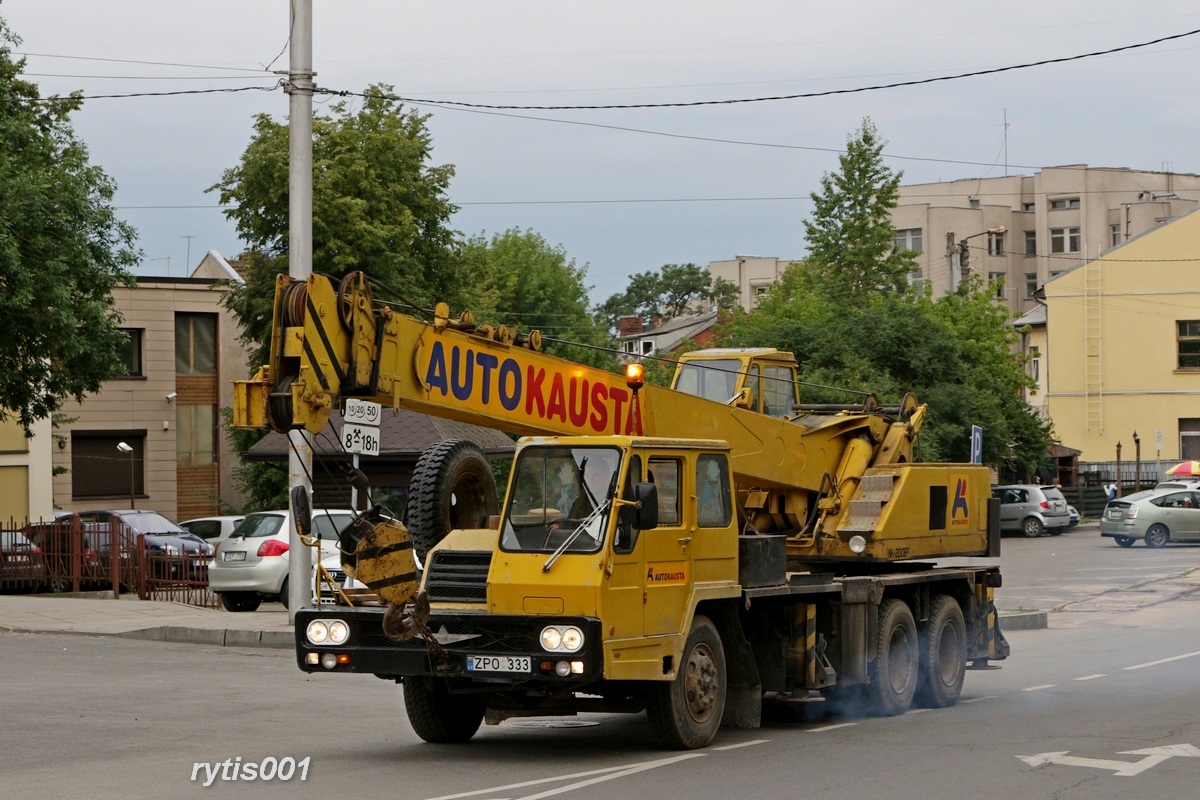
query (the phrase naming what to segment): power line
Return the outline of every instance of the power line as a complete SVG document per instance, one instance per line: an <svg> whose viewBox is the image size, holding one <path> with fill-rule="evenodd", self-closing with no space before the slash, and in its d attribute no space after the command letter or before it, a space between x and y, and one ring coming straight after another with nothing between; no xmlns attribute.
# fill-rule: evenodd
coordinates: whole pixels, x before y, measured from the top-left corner
<svg viewBox="0 0 1200 800"><path fill-rule="evenodd" d="M214 65L203 65L169 62L112 58L91 57L71 55L38 53L14 51L15 55L30 57L39 57L112 63L178 67L196 69L227 70L260 74L262 70L257 69L233 67Z"/></svg>
<svg viewBox="0 0 1200 800"><path fill-rule="evenodd" d="M280 84L274 86L266 87L257 86L253 87L239 87L148 92L96 95L71 94L63 96L55 96L31 98L16 98L21 102L37 103L60 102L64 100L83 100L129 98L144 97L160 97L190 95L217 94L223 93L227 94L254 91L270 92L279 89Z"/></svg>
<svg viewBox="0 0 1200 800"><path fill-rule="evenodd" d="M414 104L424 104L479 109L506 110L616 110L694 107L753 103L803 99L851 94L929 84L982 76L1092 58L1146 47L1199 34L1200 28L1182 33L1166 36L1149 41L1075 55L949 75L863 87L786 95L679 102L623 104L583 105L510 105L471 103L463 101L425 99L371 93L317 89L313 91L345 96L378 97Z"/></svg>

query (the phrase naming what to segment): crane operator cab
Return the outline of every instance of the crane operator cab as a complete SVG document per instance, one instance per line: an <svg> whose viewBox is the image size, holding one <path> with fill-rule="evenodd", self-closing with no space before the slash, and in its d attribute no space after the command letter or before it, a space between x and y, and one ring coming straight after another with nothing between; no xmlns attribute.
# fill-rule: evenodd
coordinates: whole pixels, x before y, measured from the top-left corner
<svg viewBox="0 0 1200 800"><path fill-rule="evenodd" d="M793 413L793 408L799 401L795 359L793 355L773 348L716 348L695 351L682 355L670 388L683 393L781 418Z"/></svg>

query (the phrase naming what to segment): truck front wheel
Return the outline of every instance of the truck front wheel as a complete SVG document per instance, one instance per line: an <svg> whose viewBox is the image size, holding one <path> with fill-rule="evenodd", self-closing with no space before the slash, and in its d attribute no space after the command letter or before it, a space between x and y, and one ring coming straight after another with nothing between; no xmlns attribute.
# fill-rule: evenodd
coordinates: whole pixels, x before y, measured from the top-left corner
<svg viewBox="0 0 1200 800"><path fill-rule="evenodd" d="M407 678L403 684L404 703L409 721L415 733L426 742L443 744L448 743L462 743L471 739L481 725L486 707L478 695L452 695L448 692L444 681L432 678Z"/></svg>
<svg viewBox="0 0 1200 800"><path fill-rule="evenodd" d="M918 638L914 618L906 603L898 599L888 599L880 605L875 657L870 666L868 692L874 711L881 716L892 716L904 713L910 706L917 687L919 671Z"/></svg>
<svg viewBox="0 0 1200 800"><path fill-rule="evenodd" d="M698 614L694 619L675 679L670 682L653 686L647 709L648 718L664 744L674 749L693 749L707 746L715 737L721 724L726 698L726 665L720 635L711 620Z"/></svg>
<svg viewBox="0 0 1200 800"><path fill-rule="evenodd" d="M948 707L956 702L963 688L966 664L966 636L964 619L958 603L949 595L938 595L934 599L928 621L925 626L920 639L920 667L921 673L918 700L922 706L936 708Z"/></svg>

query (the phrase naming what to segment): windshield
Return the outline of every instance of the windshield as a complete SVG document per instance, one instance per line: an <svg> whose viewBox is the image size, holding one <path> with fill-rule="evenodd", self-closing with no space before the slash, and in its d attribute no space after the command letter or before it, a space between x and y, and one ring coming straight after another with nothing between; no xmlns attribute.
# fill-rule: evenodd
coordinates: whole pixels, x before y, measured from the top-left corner
<svg viewBox="0 0 1200 800"><path fill-rule="evenodd" d="M610 511L610 504L621 462L620 451L610 447L571 447L527 447L522 451L514 468L510 501L505 517L500 548L506 551L552 553L569 540L566 552L596 552L602 545Z"/></svg>
<svg viewBox="0 0 1200 800"><path fill-rule="evenodd" d="M735 358L686 363L680 371L674 388L680 392L724 403L728 402L734 396L741 367L740 361Z"/></svg>
<svg viewBox="0 0 1200 800"><path fill-rule="evenodd" d="M185 529L161 515L153 512L138 512L120 515L121 521L130 527L134 532L152 534L159 534L166 533L173 534L186 533Z"/></svg>

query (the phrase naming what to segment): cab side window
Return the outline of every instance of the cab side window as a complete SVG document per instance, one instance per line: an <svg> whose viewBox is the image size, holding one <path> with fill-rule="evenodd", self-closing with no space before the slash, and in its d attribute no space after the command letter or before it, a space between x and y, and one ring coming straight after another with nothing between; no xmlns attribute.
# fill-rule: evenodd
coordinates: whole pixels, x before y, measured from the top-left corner
<svg viewBox="0 0 1200 800"><path fill-rule="evenodd" d="M697 459L696 480L696 492L698 508L697 523L700 527L726 527L732 519L732 508L729 490L728 467L726 458L722 455L702 455Z"/></svg>
<svg viewBox="0 0 1200 800"><path fill-rule="evenodd" d="M678 459L652 458L649 462L650 480L656 484L659 503L659 525L665 527L678 526L681 520L680 509L680 487L681 465Z"/></svg>
<svg viewBox="0 0 1200 800"><path fill-rule="evenodd" d="M636 531L633 524L637 512L631 505L622 505L618 507L616 535L614 541L613 550L618 553L628 553L632 551L636 543L638 530ZM631 457L625 485L621 497L626 500L633 500L634 496L633 485L643 481L641 456L635 454Z"/></svg>

